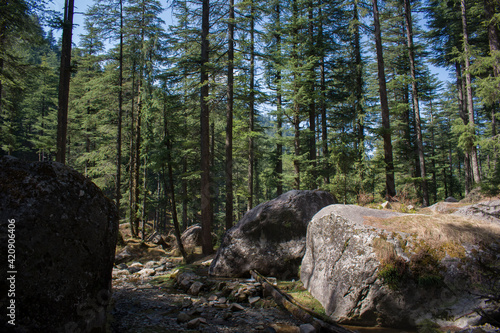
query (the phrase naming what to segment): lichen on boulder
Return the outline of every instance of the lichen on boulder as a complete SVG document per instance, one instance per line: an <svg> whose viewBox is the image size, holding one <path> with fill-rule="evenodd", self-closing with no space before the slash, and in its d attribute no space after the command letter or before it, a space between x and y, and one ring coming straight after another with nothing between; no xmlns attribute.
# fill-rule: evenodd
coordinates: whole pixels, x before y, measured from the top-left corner
<svg viewBox="0 0 500 333"><path fill-rule="evenodd" d="M497 296L500 289L500 278L498 274L491 274L492 270L499 273L500 225L492 222L473 220L448 214L436 215L402 214L348 205L331 205L317 213L308 226L306 253L301 266L301 279L307 289L321 302L329 316L340 323L371 326L375 325L400 328L417 327L423 320L431 320L442 326L465 327L484 323L489 316L495 317L500 314L500 301Z"/></svg>

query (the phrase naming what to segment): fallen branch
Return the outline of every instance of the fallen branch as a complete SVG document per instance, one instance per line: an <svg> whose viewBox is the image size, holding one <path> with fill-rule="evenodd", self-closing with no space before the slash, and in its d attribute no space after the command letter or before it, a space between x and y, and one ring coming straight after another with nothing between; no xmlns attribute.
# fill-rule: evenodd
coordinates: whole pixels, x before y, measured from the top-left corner
<svg viewBox="0 0 500 333"><path fill-rule="evenodd" d="M250 273L253 278L260 283L267 292L272 295L277 304L281 305L295 317L303 322L312 324L319 332L336 333L351 333L353 332L339 325L329 318L303 306L287 294L271 284L266 278L255 270L251 270Z"/></svg>

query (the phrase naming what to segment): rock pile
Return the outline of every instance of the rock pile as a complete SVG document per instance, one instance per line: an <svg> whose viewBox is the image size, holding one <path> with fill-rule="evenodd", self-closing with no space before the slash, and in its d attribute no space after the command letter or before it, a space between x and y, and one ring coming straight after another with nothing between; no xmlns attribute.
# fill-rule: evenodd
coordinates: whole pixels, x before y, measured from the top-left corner
<svg viewBox="0 0 500 333"><path fill-rule="evenodd" d="M114 292L113 296L115 305L112 327L116 332L160 331L182 332L188 330L199 330L205 333L234 332L262 333L271 331L282 332L316 332L287 313L279 309L273 299L265 294L261 285L253 280L220 280L186 269L181 271L175 267L176 263L170 262L171 257L143 264L139 260L129 265L117 265L114 271ZM142 277L134 270L147 268L158 269L155 275Z"/></svg>

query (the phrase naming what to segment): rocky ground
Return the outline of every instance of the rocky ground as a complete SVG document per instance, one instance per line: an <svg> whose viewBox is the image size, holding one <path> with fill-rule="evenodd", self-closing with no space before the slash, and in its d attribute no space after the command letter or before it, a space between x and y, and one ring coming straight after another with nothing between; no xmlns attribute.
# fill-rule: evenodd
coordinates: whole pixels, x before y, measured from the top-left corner
<svg viewBox="0 0 500 333"><path fill-rule="evenodd" d="M206 276L207 266L201 263L188 267L179 267L179 258L164 257L157 260L135 260L126 264L119 264L113 269L112 331L117 333L128 332L240 332L244 333L255 332L301 332L301 323L285 311L277 307L272 298L263 296L260 284L250 280L217 280ZM302 325L302 331L307 332L308 327Z"/></svg>

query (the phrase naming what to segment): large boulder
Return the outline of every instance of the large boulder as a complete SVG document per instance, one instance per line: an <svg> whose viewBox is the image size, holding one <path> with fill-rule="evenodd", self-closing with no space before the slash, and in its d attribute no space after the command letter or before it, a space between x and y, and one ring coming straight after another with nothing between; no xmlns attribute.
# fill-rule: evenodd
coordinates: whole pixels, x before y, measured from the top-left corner
<svg viewBox="0 0 500 333"><path fill-rule="evenodd" d="M335 203L335 199L330 193L322 191L304 191L292 190L272 200L261 204L246 213L238 223L225 234L221 245L209 269L209 274L217 276L240 277L249 275L249 271L254 269L265 275L281 277L297 276L299 266L305 251L305 238L308 224L315 213L325 206Z"/></svg>
<svg viewBox="0 0 500 333"><path fill-rule="evenodd" d="M464 216L470 217L476 219L500 222L500 200L496 199L497 200L489 200L466 206L461 207L456 210L455 215Z"/></svg>
<svg viewBox="0 0 500 333"><path fill-rule="evenodd" d="M197 247L201 247L202 245L202 229L200 224L196 224L189 227L183 232L181 236L181 240L185 250L186 251L190 253L194 253L196 248Z"/></svg>
<svg viewBox="0 0 500 333"><path fill-rule="evenodd" d="M416 326L424 321L430 320L442 326L464 327L480 324L499 315L500 273L499 261L500 239L500 223L475 220L448 214L421 215L397 213L347 205L332 205L323 209L314 216L308 227L306 252L301 267L301 280L314 297L318 299L332 319L344 324L396 327L404 328Z"/></svg>
<svg viewBox="0 0 500 333"><path fill-rule="evenodd" d="M63 164L47 162L28 163L11 157L0 157L0 241L3 253L10 253L9 258L1 256L4 261L0 276L0 306L3 310L8 309L8 316L2 313L0 325L5 331L34 332L105 332L106 316L111 291L112 271L118 228L118 215L115 205L88 179Z"/></svg>

